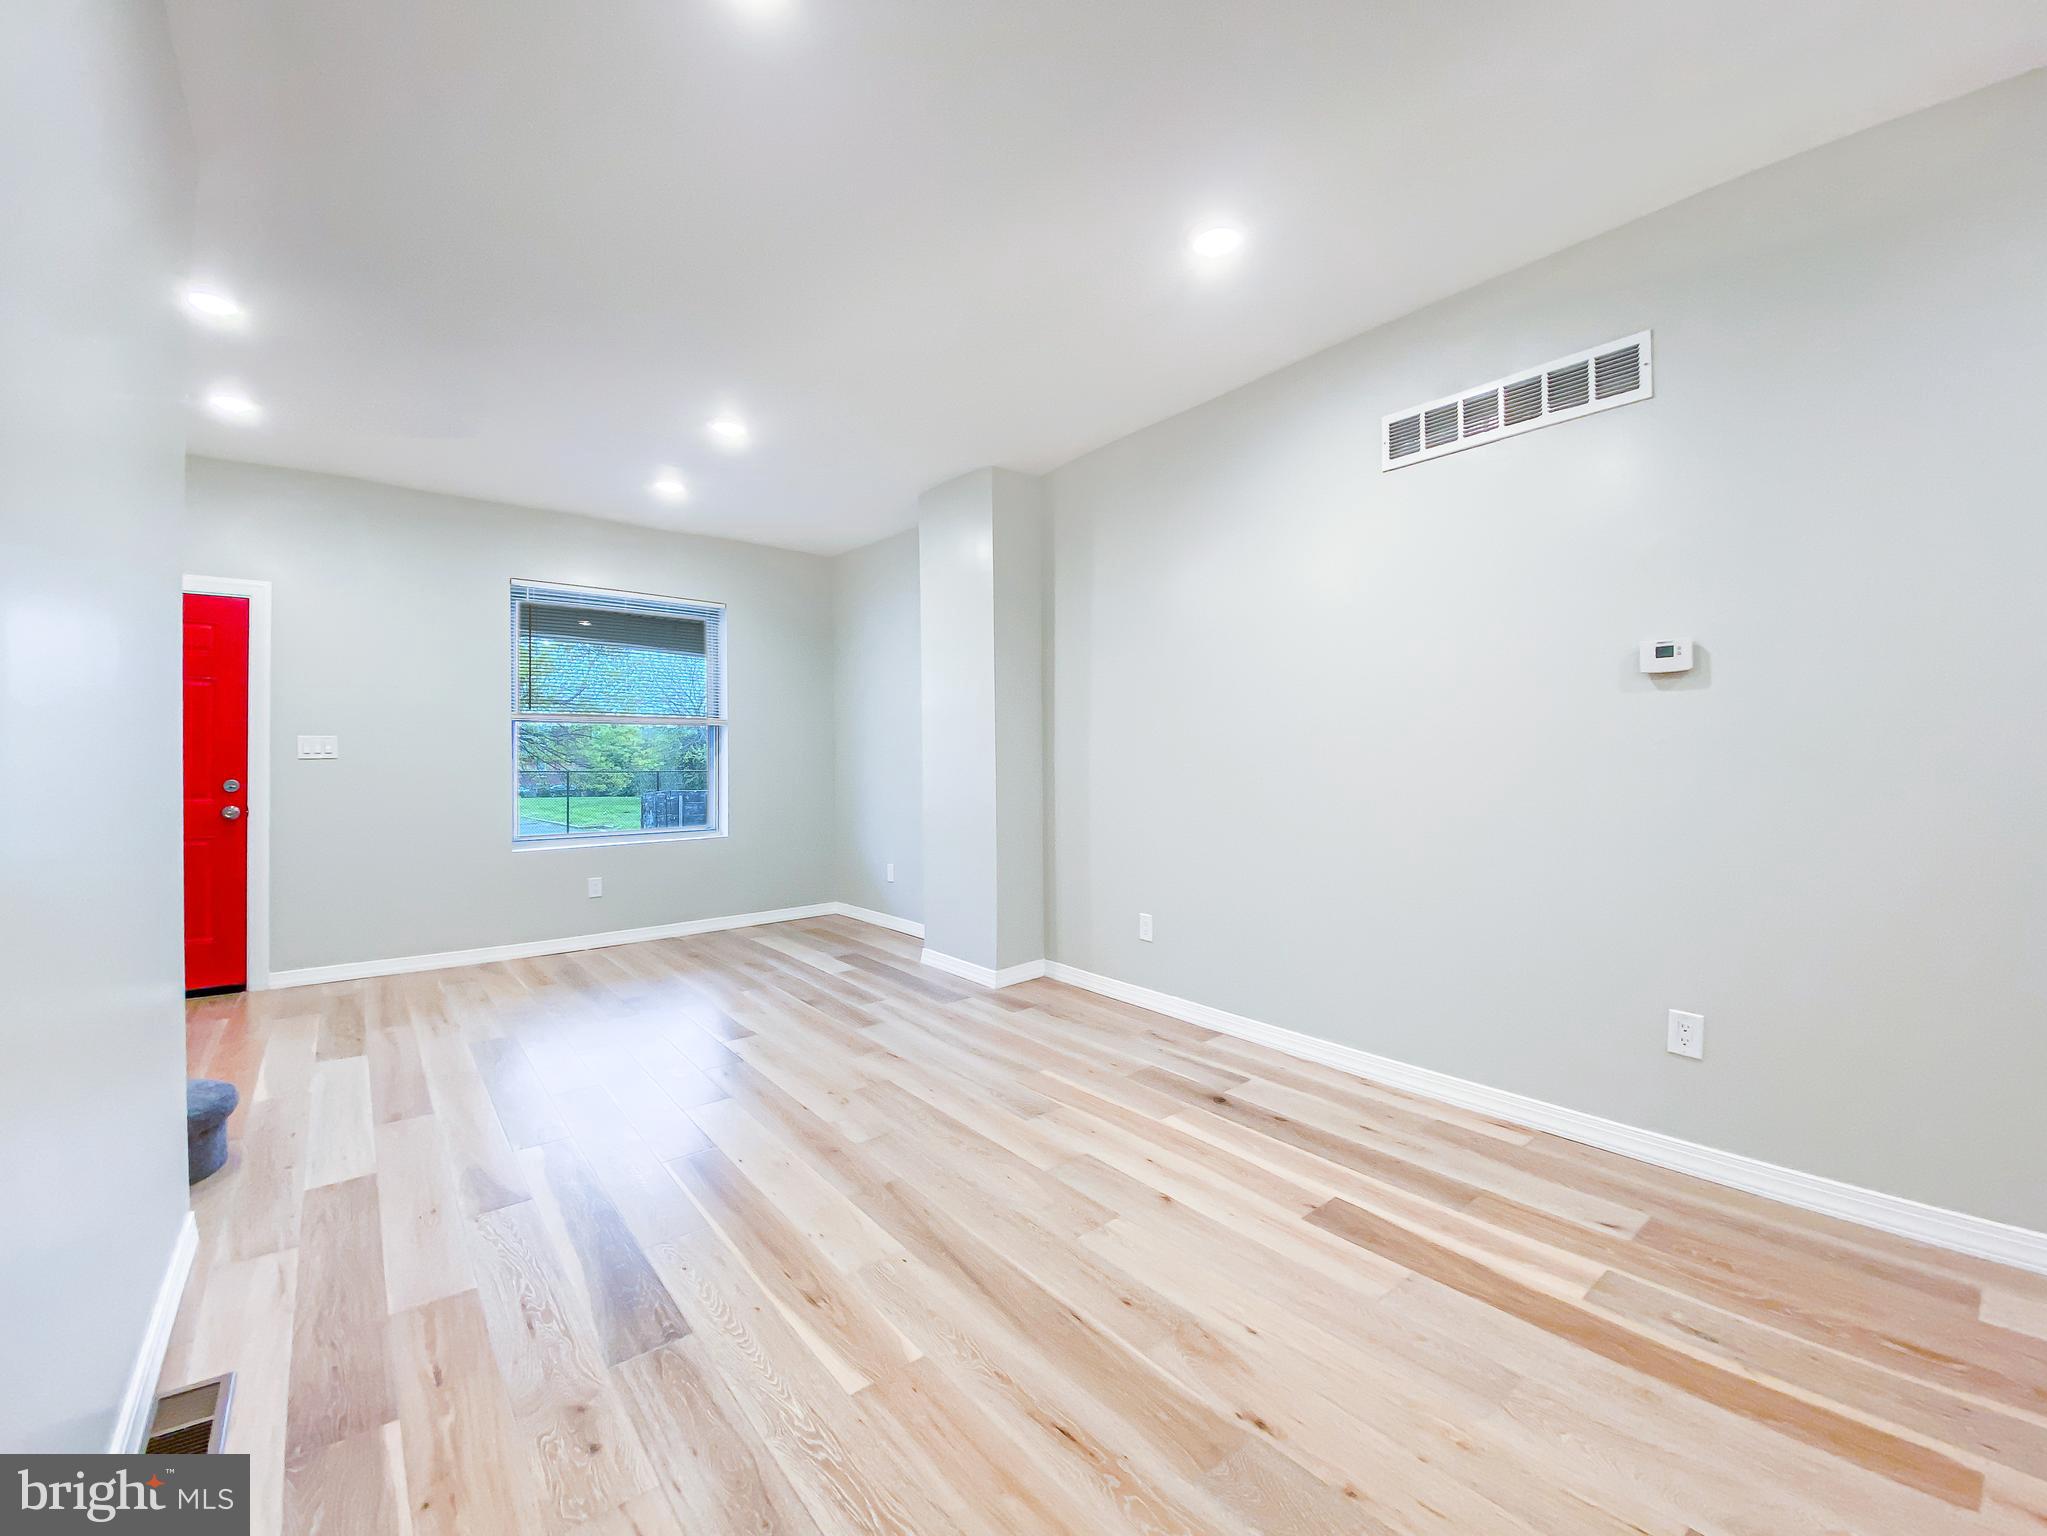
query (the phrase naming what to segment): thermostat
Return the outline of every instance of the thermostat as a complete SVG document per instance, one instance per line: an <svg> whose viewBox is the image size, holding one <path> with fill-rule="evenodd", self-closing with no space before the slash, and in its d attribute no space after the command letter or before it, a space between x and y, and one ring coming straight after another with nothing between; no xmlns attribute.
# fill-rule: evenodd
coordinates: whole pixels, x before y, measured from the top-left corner
<svg viewBox="0 0 2047 1536"><path fill-rule="evenodd" d="M1693 665L1693 641L1687 638L1643 640L1640 645L1640 670L1646 674L1682 673L1691 670Z"/></svg>

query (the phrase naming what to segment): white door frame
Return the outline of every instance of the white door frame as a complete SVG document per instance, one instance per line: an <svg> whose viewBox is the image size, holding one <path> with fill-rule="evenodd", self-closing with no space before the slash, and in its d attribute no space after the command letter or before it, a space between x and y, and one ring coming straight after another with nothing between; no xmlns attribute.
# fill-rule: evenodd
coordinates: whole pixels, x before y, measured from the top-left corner
<svg viewBox="0 0 2047 1536"><path fill-rule="evenodd" d="M271 789L271 620L272 586L270 581L186 574L182 584L183 593L244 598L249 602L250 632L247 767L248 842L246 990L267 990L270 984L270 876L272 796Z"/></svg>

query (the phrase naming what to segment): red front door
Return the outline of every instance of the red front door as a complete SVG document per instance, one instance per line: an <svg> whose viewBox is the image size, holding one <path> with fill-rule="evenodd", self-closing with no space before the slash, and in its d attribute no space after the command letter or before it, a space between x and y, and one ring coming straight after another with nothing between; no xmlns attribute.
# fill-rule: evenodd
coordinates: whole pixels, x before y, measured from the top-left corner
<svg viewBox="0 0 2047 1536"><path fill-rule="evenodd" d="M186 958L187 992L238 988L246 984L249 600L189 593L184 596L183 645Z"/></svg>

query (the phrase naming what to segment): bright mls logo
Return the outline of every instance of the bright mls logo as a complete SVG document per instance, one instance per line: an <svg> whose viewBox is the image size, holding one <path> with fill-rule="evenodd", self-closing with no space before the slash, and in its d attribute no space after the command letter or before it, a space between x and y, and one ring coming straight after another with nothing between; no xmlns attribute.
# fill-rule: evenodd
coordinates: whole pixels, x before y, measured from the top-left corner
<svg viewBox="0 0 2047 1536"><path fill-rule="evenodd" d="M147 1531L162 1536L245 1536L250 1529L248 1509L249 1459L245 1454L166 1457L39 1455L0 1457L0 1511L11 1503L18 1517L0 1522L0 1530L36 1533Z"/></svg>
<svg viewBox="0 0 2047 1536"><path fill-rule="evenodd" d="M33 1479L26 1470L20 1472L22 1512L75 1510L86 1513L95 1523L105 1523L124 1511L161 1511L166 1509L163 1478L153 1474L144 1482L138 1482L126 1469L118 1470L113 1478L88 1483L82 1470L74 1483L49 1483Z"/></svg>

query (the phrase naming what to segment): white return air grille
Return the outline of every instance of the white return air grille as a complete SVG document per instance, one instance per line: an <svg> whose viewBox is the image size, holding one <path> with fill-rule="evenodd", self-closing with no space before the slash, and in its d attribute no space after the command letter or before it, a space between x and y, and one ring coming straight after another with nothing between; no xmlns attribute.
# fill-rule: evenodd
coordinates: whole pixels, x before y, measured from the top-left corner
<svg viewBox="0 0 2047 1536"><path fill-rule="evenodd" d="M1652 396L1651 333L1646 330L1421 406L1388 415L1382 421L1382 469L1388 471Z"/></svg>

